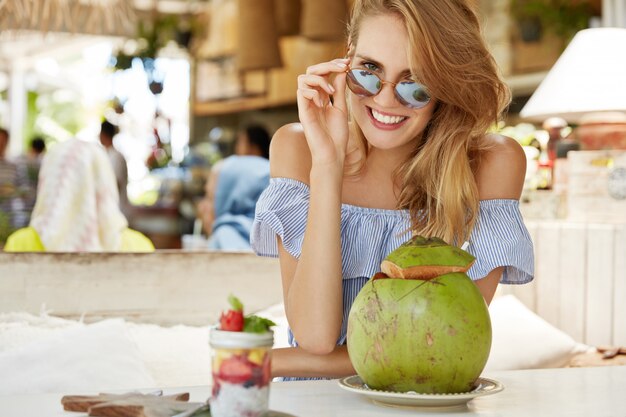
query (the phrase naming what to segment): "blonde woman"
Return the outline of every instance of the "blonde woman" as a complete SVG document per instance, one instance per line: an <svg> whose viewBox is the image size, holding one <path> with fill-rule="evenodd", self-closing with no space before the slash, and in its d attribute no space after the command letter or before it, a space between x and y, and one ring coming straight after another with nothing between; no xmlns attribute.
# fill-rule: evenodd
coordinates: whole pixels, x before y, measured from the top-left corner
<svg viewBox="0 0 626 417"><path fill-rule="evenodd" d="M252 239L253 248L259 255L280 257L285 309L290 327L291 348L275 350L273 375L288 377L336 377L355 373L345 348L347 316L354 298L366 281L377 271L384 257L414 234L437 236L459 246L465 245L478 259L468 273L489 304L499 283L520 284L533 280L532 244L517 207L525 176L525 157L520 145L508 138L486 133L508 103L509 95L480 34L478 19L468 3L461 0L355 0L349 26L348 57L314 65L298 78L297 100L301 124L287 125L276 132L271 145L271 182L258 203Z"/></svg>
<svg viewBox="0 0 626 417"><path fill-rule="evenodd" d="M120 210L118 188L112 166L103 147L98 144L85 142L77 139L72 139L52 147L43 159L39 175L37 196L29 227L17 230L7 240L4 250L10 252L118 252L154 252L154 246L148 238L139 232L128 228L127 220Z"/></svg>

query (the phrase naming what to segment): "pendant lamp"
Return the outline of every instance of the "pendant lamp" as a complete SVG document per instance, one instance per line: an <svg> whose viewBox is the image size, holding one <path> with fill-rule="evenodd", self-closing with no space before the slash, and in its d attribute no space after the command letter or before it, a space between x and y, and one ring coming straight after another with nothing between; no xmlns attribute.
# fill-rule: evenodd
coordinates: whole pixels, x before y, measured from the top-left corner
<svg viewBox="0 0 626 417"><path fill-rule="evenodd" d="M344 40L346 33L346 27L348 20L348 5L346 0L302 0L301 31L301 35L311 40Z"/></svg>
<svg viewBox="0 0 626 417"><path fill-rule="evenodd" d="M238 49L238 4L237 0L212 0L205 13L208 14L209 27L205 39L198 48L196 53L199 58L210 59L218 59L235 55Z"/></svg>
<svg viewBox="0 0 626 417"><path fill-rule="evenodd" d="M0 0L0 29L5 30L34 30L42 32L66 32L86 34L114 36L134 36L137 18L131 2L124 0Z"/></svg>
<svg viewBox="0 0 626 417"><path fill-rule="evenodd" d="M279 36L287 36L298 35L300 32L300 17L302 5L300 0L274 0L277 31Z"/></svg>
<svg viewBox="0 0 626 417"><path fill-rule="evenodd" d="M237 53L238 67L241 72L268 69L282 66L278 37L274 4L274 0L239 0L238 23L238 37L239 45Z"/></svg>

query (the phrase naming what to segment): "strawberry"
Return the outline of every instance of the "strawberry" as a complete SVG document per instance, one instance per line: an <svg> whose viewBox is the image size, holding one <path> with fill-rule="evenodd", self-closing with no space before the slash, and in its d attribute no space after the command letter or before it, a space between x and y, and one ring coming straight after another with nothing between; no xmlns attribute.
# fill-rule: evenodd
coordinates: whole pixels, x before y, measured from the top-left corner
<svg viewBox="0 0 626 417"><path fill-rule="evenodd" d="M273 321L254 315L243 316L243 305L240 300L231 294L228 298L231 308L225 312L222 312L220 317L219 330L228 331L258 333L263 333L269 331L271 327L276 325Z"/></svg>
<svg viewBox="0 0 626 417"><path fill-rule="evenodd" d="M227 331L234 331L239 332L243 330L244 325L243 306L239 299L232 295L230 295L228 299L232 309L227 310L226 313L222 312L220 319L220 330Z"/></svg>
<svg viewBox="0 0 626 417"><path fill-rule="evenodd" d="M220 319L220 330L227 331L232 331L239 332L243 330L244 320L243 313L242 311L228 310L226 313L222 312Z"/></svg>
<svg viewBox="0 0 626 417"><path fill-rule="evenodd" d="M234 356L224 361L223 361L219 369L219 378L224 381L237 384L241 384L251 379L253 373L251 363L247 362L244 357Z"/></svg>

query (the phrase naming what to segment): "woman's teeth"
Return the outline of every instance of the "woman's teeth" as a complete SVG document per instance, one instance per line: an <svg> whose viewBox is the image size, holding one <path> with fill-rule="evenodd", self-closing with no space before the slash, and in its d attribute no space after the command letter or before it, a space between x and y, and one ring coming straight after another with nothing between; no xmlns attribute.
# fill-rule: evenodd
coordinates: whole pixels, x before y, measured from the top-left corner
<svg viewBox="0 0 626 417"><path fill-rule="evenodd" d="M400 116L394 116L384 115L380 113L373 109L371 109L372 114L375 120L382 123L387 124L396 124L401 122L406 119L406 117Z"/></svg>

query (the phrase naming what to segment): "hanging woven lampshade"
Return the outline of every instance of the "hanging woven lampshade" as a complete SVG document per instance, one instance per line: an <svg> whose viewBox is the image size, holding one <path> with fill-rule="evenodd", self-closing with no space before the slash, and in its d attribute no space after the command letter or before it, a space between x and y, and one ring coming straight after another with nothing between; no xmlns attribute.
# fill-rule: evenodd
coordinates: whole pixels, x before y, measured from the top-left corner
<svg viewBox="0 0 626 417"><path fill-rule="evenodd" d="M66 32L113 36L134 36L137 17L129 1L121 0L0 0L0 27L4 30L33 30L43 32Z"/></svg>
<svg viewBox="0 0 626 417"><path fill-rule="evenodd" d="M221 58L234 55L237 51L239 42L238 37L238 4L237 0L212 0L207 11L209 23L208 33L205 39L199 47L197 53L199 57L208 59Z"/></svg>
<svg viewBox="0 0 626 417"><path fill-rule="evenodd" d="M301 0L274 0L277 30L279 36L283 36L298 35L300 31L300 16L302 4L301 5Z"/></svg>
<svg viewBox="0 0 626 417"><path fill-rule="evenodd" d="M301 19L301 34L305 37L312 40L341 40L345 38L346 26L348 19L348 6L346 0L303 0L303 5Z"/></svg>
<svg viewBox="0 0 626 417"><path fill-rule="evenodd" d="M239 14L238 24L239 30L238 67L240 71L256 70L273 68L282 66L276 24L274 4L274 0L239 0Z"/></svg>

